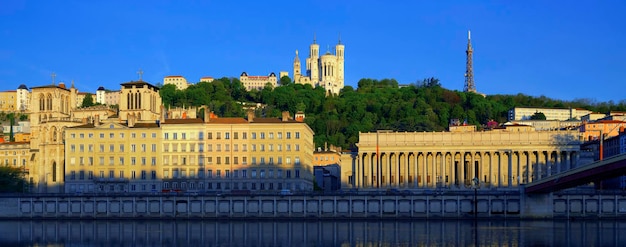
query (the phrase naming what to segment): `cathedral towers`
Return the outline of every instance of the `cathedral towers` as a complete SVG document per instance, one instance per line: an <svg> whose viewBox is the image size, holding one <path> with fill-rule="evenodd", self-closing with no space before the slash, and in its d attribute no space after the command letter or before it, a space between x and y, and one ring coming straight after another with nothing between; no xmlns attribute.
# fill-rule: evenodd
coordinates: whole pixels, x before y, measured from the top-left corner
<svg viewBox="0 0 626 247"><path fill-rule="evenodd" d="M309 56L306 60L306 73L302 74L300 61L297 49L293 65L294 69L294 82L302 84L311 84L313 87L320 86L325 88L328 94L339 94L340 90L344 87L344 54L345 48L340 39L335 47L335 53L331 54L330 50L320 57L319 52L319 44L316 43L316 39L315 36L313 42L309 48Z"/></svg>

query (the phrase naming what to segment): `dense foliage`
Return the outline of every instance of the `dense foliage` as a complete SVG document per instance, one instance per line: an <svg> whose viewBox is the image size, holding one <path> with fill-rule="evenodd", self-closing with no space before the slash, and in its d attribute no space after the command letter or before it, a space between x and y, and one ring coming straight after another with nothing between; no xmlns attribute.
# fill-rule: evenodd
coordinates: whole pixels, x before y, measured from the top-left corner
<svg viewBox="0 0 626 247"><path fill-rule="evenodd" d="M261 90L247 91L240 81L234 78L221 78L210 83L202 82L192 85L185 90L176 90L174 85L165 85L159 90L165 106L197 106L206 105L219 116L230 117L246 117L242 104L251 103L262 103L265 107L258 113L266 117L279 117L281 111L288 111L292 113L303 110L306 114L305 122L315 131L315 146L323 146L325 142L346 148L352 147L358 140L358 133L372 131L379 129L390 129L398 131L441 131L446 129L451 119L459 119L473 125L481 127L491 120L501 123L506 121L509 108L522 106L531 107L568 107L589 109L595 112L622 111L626 110L626 101L621 101L618 105L612 102L600 103L586 99L575 100L570 102L551 99L544 96L534 97L521 94L515 95L491 95L485 97L479 94L454 91L443 88L437 78L428 78L410 85L400 87L395 79L360 79L357 90L350 86L346 86L339 95L327 96L323 88L313 88L309 85L296 84L284 77L279 81L282 86L274 88L268 84Z"/></svg>
<svg viewBox="0 0 626 247"><path fill-rule="evenodd" d="M4 165L0 167L0 193L11 192L24 192L26 186L26 182L23 178L22 171L21 169L8 166Z"/></svg>

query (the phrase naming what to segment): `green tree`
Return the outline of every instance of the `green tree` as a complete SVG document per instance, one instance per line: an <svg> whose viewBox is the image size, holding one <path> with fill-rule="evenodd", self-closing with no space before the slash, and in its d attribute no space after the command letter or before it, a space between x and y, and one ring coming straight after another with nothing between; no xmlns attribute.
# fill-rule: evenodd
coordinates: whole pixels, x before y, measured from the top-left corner
<svg viewBox="0 0 626 247"><path fill-rule="evenodd" d="M291 84L292 82L290 78L291 77L285 76L284 76L280 78L280 85L285 86Z"/></svg>
<svg viewBox="0 0 626 247"><path fill-rule="evenodd" d="M94 102L92 95L89 93L87 93L83 99L81 107L90 107L95 105Z"/></svg>
<svg viewBox="0 0 626 247"><path fill-rule="evenodd" d="M537 112L533 114L530 118L530 120L546 120L546 117L544 113L540 112Z"/></svg>
<svg viewBox="0 0 626 247"><path fill-rule="evenodd" d="M23 172L21 169L4 165L6 166L0 166L0 193L17 192L23 192L25 187L26 183L23 176Z"/></svg>

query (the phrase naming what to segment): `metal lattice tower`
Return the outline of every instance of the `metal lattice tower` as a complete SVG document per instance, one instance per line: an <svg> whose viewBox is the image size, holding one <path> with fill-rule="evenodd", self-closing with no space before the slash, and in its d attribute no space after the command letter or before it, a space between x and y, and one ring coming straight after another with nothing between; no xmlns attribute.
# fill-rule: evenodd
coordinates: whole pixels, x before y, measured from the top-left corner
<svg viewBox="0 0 626 247"><path fill-rule="evenodd" d="M470 31L468 31L468 43L466 53L466 71L465 75L464 92L476 92L476 89L474 81L473 72L473 50L471 44L471 38Z"/></svg>

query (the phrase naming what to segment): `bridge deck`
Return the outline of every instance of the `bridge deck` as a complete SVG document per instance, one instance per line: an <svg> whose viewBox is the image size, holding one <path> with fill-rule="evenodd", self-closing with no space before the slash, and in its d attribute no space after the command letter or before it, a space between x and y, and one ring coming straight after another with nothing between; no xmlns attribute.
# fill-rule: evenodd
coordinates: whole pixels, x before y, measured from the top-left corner
<svg viewBox="0 0 626 247"><path fill-rule="evenodd" d="M527 184L525 190L526 193L545 193L552 192L577 186L587 184L591 182L617 177L626 174L626 154L615 156L580 167L575 168L562 173L558 174Z"/></svg>

